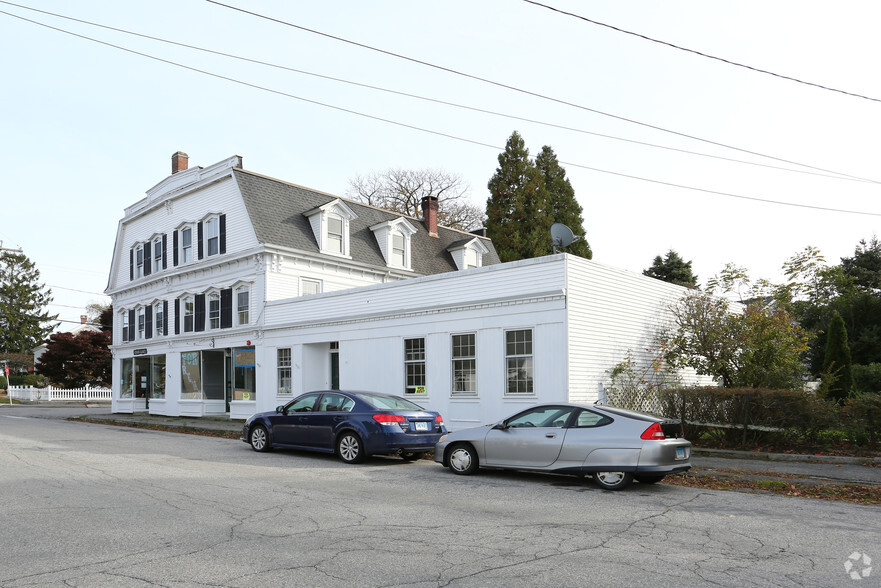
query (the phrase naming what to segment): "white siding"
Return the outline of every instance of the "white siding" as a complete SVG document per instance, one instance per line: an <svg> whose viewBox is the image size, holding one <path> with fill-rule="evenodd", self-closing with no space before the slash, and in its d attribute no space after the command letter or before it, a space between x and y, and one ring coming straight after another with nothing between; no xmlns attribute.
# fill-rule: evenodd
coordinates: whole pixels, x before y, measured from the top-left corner
<svg viewBox="0 0 881 588"><path fill-rule="evenodd" d="M688 289L659 280L576 257L566 256L567 266L569 373L569 396L572 402L593 402L597 400L601 385L606 386L610 382L606 371L624 359L628 350L633 350L635 358L645 361L649 359L644 349L651 347L656 336L670 321L669 306L688 294ZM695 381L694 373L684 373L686 380Z"/></svg>

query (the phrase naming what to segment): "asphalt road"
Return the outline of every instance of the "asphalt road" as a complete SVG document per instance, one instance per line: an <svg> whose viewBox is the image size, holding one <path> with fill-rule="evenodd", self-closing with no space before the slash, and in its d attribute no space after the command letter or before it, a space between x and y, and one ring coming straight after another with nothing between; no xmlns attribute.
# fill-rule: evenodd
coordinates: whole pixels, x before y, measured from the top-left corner
<svg viewBox="0 0 881 588"><path fill-rule="evenodd" d="M732 585L839 586L852 583L844 564L857 573L867 569L861 553L881 563L881 508L805 499L700 490L667 485L634 486L623 492L607 492L576 478L486 471L471 477L455 476L433 462L375 458L360 466L346 466L331 456L279 451L260 455L238 441L38 418L20 411L0 412L0 586L512 586ZM860 585L881 585L881 567L877 567Z"/></svg>

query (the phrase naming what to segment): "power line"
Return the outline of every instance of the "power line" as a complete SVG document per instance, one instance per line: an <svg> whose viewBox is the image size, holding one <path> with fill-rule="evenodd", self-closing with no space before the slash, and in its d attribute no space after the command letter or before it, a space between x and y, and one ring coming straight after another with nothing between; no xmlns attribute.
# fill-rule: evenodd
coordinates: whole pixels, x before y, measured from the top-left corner
<svg viewBox="0 0 881 588"><path fill-rule="evenodd" d="M880 103L881 99L834 88L766 70L708 54L695 50L676 45L672 43L660 40L638 33L630 31L569 12L532 0L522 0L525 2L537 6L593 24L659 44L738 67L764 74L825 90Z"/></svg>
<svg viewBox="0 0 881 588"><path fill-rule="evenodd" d="M76 292L95 295L104 296L107 294L88 291L79 290L75 289L57 286L51 285L47 285L47 287Z"/></svg>
<svg viewBox="0 0 881 588"><path fill-rule="evenodd" d="M813 175L849 181L872 182L872 180L838 174L830 174L802 169L795 169L699 152L620 137L514 115L451 102L429 97L353 81L255 59L179 42L51 12L28 7L3 0L0 3L10 5L59 18L155 41L220 56L332 81L406 97L457 108L588 135L649 147L736 163L795 173Z"/></svg>
<svg viewBox="0 0 881 588"><path fill-rule="evenodd" d="M670 134L757 156L828 173L861 179L855 176L789 160L761 153L684 133L591 108L570 102L481 77L450 68L434 64L382 49L312 29L286 21L223 3L216 0L205 0L210 3L246 14L352 45L463 77L568 106Z"/></svg>
<svg viewBox="0 0 881 588"><path fill-rule="evenodd" d="M309 99L197 68L130 49L16 15L1 11L0 14L5 14L43 27L124 51L150 59L220 79L320 106L409 129L427 133L497 150L503 150L505 148L483 142L372 115ZM829 208L740 195L668 182L561 161L561 163L588 170L647 182L728 197L779 205L851 214L874 216L881 216L881 213L875 213L842 209ZM101 294L58 287L59 289L75 291L105 296Z"/></svg>

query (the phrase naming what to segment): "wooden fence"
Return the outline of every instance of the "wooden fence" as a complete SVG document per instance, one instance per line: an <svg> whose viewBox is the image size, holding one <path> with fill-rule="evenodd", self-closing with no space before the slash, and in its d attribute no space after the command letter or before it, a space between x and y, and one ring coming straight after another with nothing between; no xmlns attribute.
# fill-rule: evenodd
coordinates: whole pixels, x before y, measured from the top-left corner
<svg viewBox="0 0 881 588"><path fill-rule="evenodd" d="M87 387L75 389L62 389L49 386L45 388L39 388L31 386L10 386L7 391L8 395L13 399L29 401L110 401L112 392L110 388L91 387Z"/></svg>

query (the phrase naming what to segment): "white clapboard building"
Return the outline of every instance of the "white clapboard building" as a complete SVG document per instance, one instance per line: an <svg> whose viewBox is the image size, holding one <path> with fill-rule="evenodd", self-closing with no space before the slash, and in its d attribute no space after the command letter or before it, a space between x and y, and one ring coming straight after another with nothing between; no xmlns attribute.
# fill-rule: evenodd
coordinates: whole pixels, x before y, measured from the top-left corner
<svg viewBox="0 0 881 588"><path fill-rule="evenodd" d="M551 401L593 402L602 397L608 370L630 350L643 349L666 318L668 305L685 294L684 288L565 254L501 264L487 237L437 226L437 200L424 200L422 221L244 170L238 155L205 168L189 168L185 153L172 156L172 174L147 192L147 197L128 207L119 223L108 288L114 308L113 411L180 416L226 415L237 420L275 407L306 391L334 388L372 390L401 394L443 415L449 428L456 429L492 421L528 405Z"/></svg>

